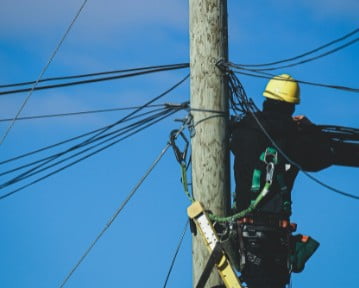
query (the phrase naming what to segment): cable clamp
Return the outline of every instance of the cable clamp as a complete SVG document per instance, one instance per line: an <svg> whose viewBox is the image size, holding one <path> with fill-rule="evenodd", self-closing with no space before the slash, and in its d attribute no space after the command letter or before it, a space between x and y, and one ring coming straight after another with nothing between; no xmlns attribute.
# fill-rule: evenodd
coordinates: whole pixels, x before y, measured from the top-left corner
<svg viewBox="0 0 359 288"><path fill-rule="evenodd" d="M231 69L229 69L228 62L226 60L222 59L218 60L220 61L217 61L216 65L225 75L229 75L229 74L233 73Z"/></svg>

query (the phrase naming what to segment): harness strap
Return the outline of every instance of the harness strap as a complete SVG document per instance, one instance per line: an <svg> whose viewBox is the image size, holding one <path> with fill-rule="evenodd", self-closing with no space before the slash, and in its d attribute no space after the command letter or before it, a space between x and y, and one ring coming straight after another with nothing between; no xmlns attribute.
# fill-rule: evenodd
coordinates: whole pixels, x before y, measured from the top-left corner
<svg viewBox="0 0 359 288"><path fill-rule="evenodd" d="M260 161L264 162L266 171L266 175L265 179L267 183L273 181L274 167L280 163L278 157L278 153L276 149L272 147L267 147L265 151L261 153L260 158L259 156ZM286 213L291 213L291 203L290 194L284 178L283 172L280 168L275 178L280 189L283 201L282 204L282 211ZM253 194L251 204L257 201L258 194L261 190L262 174L263 167L262 169L254 169L253 171L251 188L252 196ZM260 198L263 199L263 197Z"/></svg>

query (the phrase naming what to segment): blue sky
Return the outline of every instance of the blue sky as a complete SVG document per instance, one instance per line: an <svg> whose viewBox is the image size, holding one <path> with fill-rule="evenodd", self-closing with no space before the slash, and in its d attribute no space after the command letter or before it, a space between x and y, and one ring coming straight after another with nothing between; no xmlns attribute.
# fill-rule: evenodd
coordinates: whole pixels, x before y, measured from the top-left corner
<svg viewBox="0 0 359 288"><path fill-rule="evenodd" d="M166 144L171 130L179 127L179 123L172 120L186 116L183 112L103 152L10 197L0 201L0 287L58 287L64 278ZM67 283L67 287L162 287L173 255L186 220L186 208L189 204L180 184L180 170L171 150L164 157L100 241ZM180 0L120 0L89 1L46 73L45 77L59 76L155 65L189 62L188 1ZM252 1L228 0L229 26L229 57L232 62L248 64L265 63L292 57L322 45L357 28L359 5L356 0L320 1ZM294 210L293 220L298 223L298 231L312 236L322 244L302 274L293 276L293 287L356 287L359 280L357 265L359 233L355 227L359 215L358 202L335 194L300 175L293 190ZM36 80L82 2L82 1L2 0L0 12L0 84ZM121 80L81 86L34 92L21 116L72 112L139 105L158 95L187 75L188 69ZM124 116L127 112L116 112L73 117L18 121L0 148L2 160L105 126ZM358 127L358 94L306 85L301 85L302 103L297 110L297 114L305 114L315 123ZM336 53L312 62L277 72L288 73L301 80L354 87L358 87L359 48L358 43ZM357 195L358 168L333 167L313 175L328 184ZM191 287L191 240L188 231L167 287ZM27 93L0 96L0 118L14 117ZM264 79L239 76L249 96L260 106L262 101L261 93L266 83ZM189 81L161 101L180 103L189 99ZM0 133L4 133L10 123L0 122ZM1 172L19 164L15 164L1 167Z"/></svg>

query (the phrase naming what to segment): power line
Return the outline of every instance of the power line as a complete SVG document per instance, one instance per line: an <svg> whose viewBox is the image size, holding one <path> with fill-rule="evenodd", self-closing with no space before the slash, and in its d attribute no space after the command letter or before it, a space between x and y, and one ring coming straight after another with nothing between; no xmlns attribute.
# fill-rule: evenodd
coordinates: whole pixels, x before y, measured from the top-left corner
<svg viewBox="0 0 359 288"><path fill-rule="evenodd" d="M110 129L114 126L118 124L119 122L124 120L133 115L142 109L143 109L149 105L150 105L161 98L168 94L174 90L182 84L189 78L190 74L187 74L184 78L162 93L158 96L147 102L141 107L129 114L121 120L117 122L114 123L102 131L99 132L94 136L87 141L89 141L94 137L96 137L101 134L104 133Z"/></svg>
<svg viewBox="0 0 359 288"><path fill-rule="evenodd" d="M144 129L140 127L146 123L145 129L160 120L166 118L173 113L173 111L167 110L147 118L123 128L119 129L115 131L94 139L90 142L86 143L86 147L97 141L107 138L101 142L91 147L85 149L77 153L48 166L44 168L40 168L62 156L68 154L77 150L85 146L85 145L77 145L68 149L63 152L54 155L31 163L9 171L3 172L0 176L34 165L38 163L42 163L41 164L25 172L5 183L0 185L0 190L19 181L32 176L57 165L91 150L99 146L117 138L127 133L131 133L129 135L124 137L120 139L121 141L131 136ZM137 126L141 128L138 128L132 135L132 132Z"/></svg>
<svg viewBox="0 0 359 288"><path fill-rule="evenodd" d="M41 163L41 164L16 177L15 179L21 178L27 175L33 171L38 169L52 161L60 157L75 151L83 147L89 146L89 145L104 139L107 139L97 144L93 147L96 147L107 142L125 134L130 132L136 128L141 126L152 121L170 113L171 111L167 109L134 123L127 126L93 139L92 141L89 141L84 144L78 144L69 148L64 151L58 153L32 162L13 169L0 173L0 176L3 176L7 174L12 173L25 168L36 165L36 164ZM80 154L87 151L92 148L89 148L79 153ZM76 154L69 157L69 158L73 158L79 154ZM0 189L4 188L4 185L0 185ZM62 159L61 163L64 161ZM10 181L13 182L13 180Z"/></svg>
<svg viewBox="0 0 359 288"><path fill-rule="evenodd" d="M0 200L2 200L14 194L19 192L24 189L35 184L68 168L98 153L103 151L103 150L107 149L123 140L135 134L167 117L171 115L171 114L170 114L154 121L154 123L147 124L146 126L137 130L129 135L125 136L124 137L110 143L105 146L94 151L62 167L31 182L12 191L0 196ZM178 111L173 111L172 114L177 112ZM51 168L53 167L48 167L45 169ZM91 147L91 149L92 149L96 147ZM64 161L58 161L62 163ZM13 183L9 183L10 186ZM60 163L56 163L55 165L56 165ZM90 149L86 149L86 151L88 150ZM5 184L2 185L6 186Z"/></svg>
<svg viewBox="0 0 359 288"><path fill-rule="evenodd" d="M134 110L139 108L142 106L134 106L130 107L122 107L103 109L92 110L75 112L62 113L52 114L38 115L19 117L18 116L17 121L24 120L32 120L36 119L53 118L62 117L73 116L77 116L89 114L93 114L111 112L121 111L128 110ZM168 104L157 104L155 105L150 105L145 108L158 107L162 107ZM12 120L12 118L3 118L5 119L0 119L0 122L7 122Z"/></svg>
<svg viewBox="0 0 359 288"><path fill-rule="evenodd" d="M168 143L166 145L152 164L146 172L132 190L126 198L121 204L101 231L87 249L65 278L59 287L62 288L64 286L84 260L91 251L96 244L112 224L117 217L131 199L147 177L152 171L158 163L162 158L171 145L172 144ZM179 131L176 137L178 136L180 132L185 128L183 124L182 127L177 131Z"/></svg>
<svg viewBox="0 0 359 288"><path fill-rule="evenodd" d="M25 153L25 154L2 161L0 164L1 165L32 155L67 143L87 136L97 133L96 135L82 142L80 145L82 145L94 138L107 131L113 127L130 119L137 113L143 109L150 106L153 103L157 101L171 92L178 87L183 83L189 78L189 73L185 77L168 89L159 95L153 98L141 106L140 106L134 111L117 121L111 124L106 126L84 134L68 139L55 144L44 147L31 152ZM172 104L166 104L169 108ZM184 109L187 106L183 106Z"/></svg>
<svg viewBox="0 0 359 288"><path fill-rule="evenodd" d="M0 96L5 95L11 94L31 91L36 90L41 90L57 88L64 87L79 85L94 83L99 82L115 80L125 78L143 75L153 73L168 71L181 69L188 68L188 64L179 64L177 65L168 66L168 67L148 69L143 71L137 72L133 72L114 76L102 77L91 79L75 81L56 84L51 85L39 86L31 88L13 89L15 90L0 91Z"/></svg>
<svg viewBox="0 0 359 288"><path fill-rule="evenodd" d="M333 89L340 90L348 92L359 93L359 88L356 88L338 85L327 84L311 82L302 80L296 79L296 82L304 84L309 85L320 87ZM266 75L262 75L253 73L244 72L236 70L234 70L235 73L258 78L270 79L277 75L273 74L266 73ZM227 66L232 67L232 66L230 62ZM244 70L248 70L246 69L241 69ZM252 72L254 71L249 71Z"/></svg>
<svg viewBox="0 0 359 288"><path fill-rule="evenodd" d="M189 67L189 63L179 63L181 64L160 65L154 66L150 66L134 68L118 70L107 71L101 72L83 74L77 75L64 76L54 77L41 79L37 82L39 83L55 81L74 79L85 78L103 75L117 74L138 71L146 70L150 70L162 68L177 67L184 66ZM6 84L0 85L0 88L6 88L13 87L30 85L36 83L36 81L28 81L26 82L14 83L10 84Z"/></svg>
<svg viewBox="0 0 359 288"><path fill-rule="evenodd" d="M274 67L268 68L252 69L248 69L248 68L245 70L256 71L268 71L275 70L292 67L306 63L316 60L334 53L343 49L359 41L359 38L357 38L343 45L324 53L311 58L310 58L300 61L290 64Z"/></svg>
<svg viewBox="0 0 359 288"><path fill-rule="evenodd" d="M0 141L0 146L2 145L10 131L14 125L17 119L29 100L32 95L33 91L35 90L39 80L40 80L45 73L49 66L53 60L64 41L71 29L75 23L88 0L84 0L84 1L66 31L55 49L48 62L43 69L40 74L38 78L31 89L29 91L28 89L29 93L28 95L23 102L14 118L5 132Z"/></svg>
<svg viewBox="0 0 359 288"><path fill-rule="evenodd" d="M350 37L359 32L359 29L354 29L354 30L347 34L341 37L323 45L319 47L304 53L297 56L296 56L282 60L277 61L268 63L260 64L238 64L239 66L244 67L252 67L271 66L283 63L288 62L299 59L319 51L332 45L342 41ZM357 41L358 39L354 40Z"/></svg>
<svg viewBox="0 0 359 288"><path fill-rule="evenodd" d="M164 288L168 287L167 286L168 281L173 269L176 259L183 242L184 238L185 235L188 227L189 221L187 220L179 241L174 255L171 261L171 263L168 271L166 277L163 287Z"/></svg>
<svg viewBox="0 0 359 288"><path fill-rule="evenodd" d="M145 104L120 120L114 123L96 131L96 135L92 136L84 141L62 152L22 166L12 170L15 171L38 163L42 163L0 185L0 188L4 188L42 172L73 158L73 157L78 156L98 147L99 146L117 138L125 133L129 133L129 134L111 143L68 164L33 181L32 182L12 191L0 196L0 200L8 197L38 182L43 180L92 156L135 134L169 116L188 106L185 105L175 105L174 108L170 106L165 109L166 110L156 115L127 126L125 130L121 129L102 135L107 131L117 125L127 120L139 111L169 93L185 81L189 76L188 74L187 76L158 96L149 101ZM47 166L44 166L64 155L105 138L107 139L97 144L83 150L75 154ZM133 132L130 131L137 127L141 127ZM140 126L146 124L143 128ZM3 173L8 173L8 171Z"/></svg>
<svg viewBox="0 0 359 288"><path fill-rule="evenodd" d="M112 124L111 125L107 125L103 127L80 135L75 137L70 138L66 140L38 149L9 159L3 160L0 164L1 165L7 164L7 163L21 159L50 149L79 139L96 133L105 129L111 126ZM52 157L53 156L50 156L30 163L22 166L15 169L0 173L0 177L1 176L8 174L8 173L16 171L46 160ZM163 108L159 109L155 109L138 115L134 115L122 121L121 123L127 122L146 115L163 110ZM79 143L78 145L73 146L72 148L76 147L80 147ZM58 154L54 154L56 155L60 155L59 152Z"/></svg>

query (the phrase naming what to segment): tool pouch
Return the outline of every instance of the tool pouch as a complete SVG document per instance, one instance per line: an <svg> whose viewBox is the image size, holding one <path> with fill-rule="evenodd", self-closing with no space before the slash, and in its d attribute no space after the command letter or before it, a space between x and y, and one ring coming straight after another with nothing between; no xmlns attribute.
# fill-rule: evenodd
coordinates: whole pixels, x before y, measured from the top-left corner
<svg viewBox="0 0 359 288"><path fill-rule="evenodd" d="M291 241L292 251L290 258L291 263L293 272L298 273L302 272L305 266L305 264L308 260L314 253L320 245L317 241L310 237L299 234L300 235L294 235L291 237Z"/></svg>

